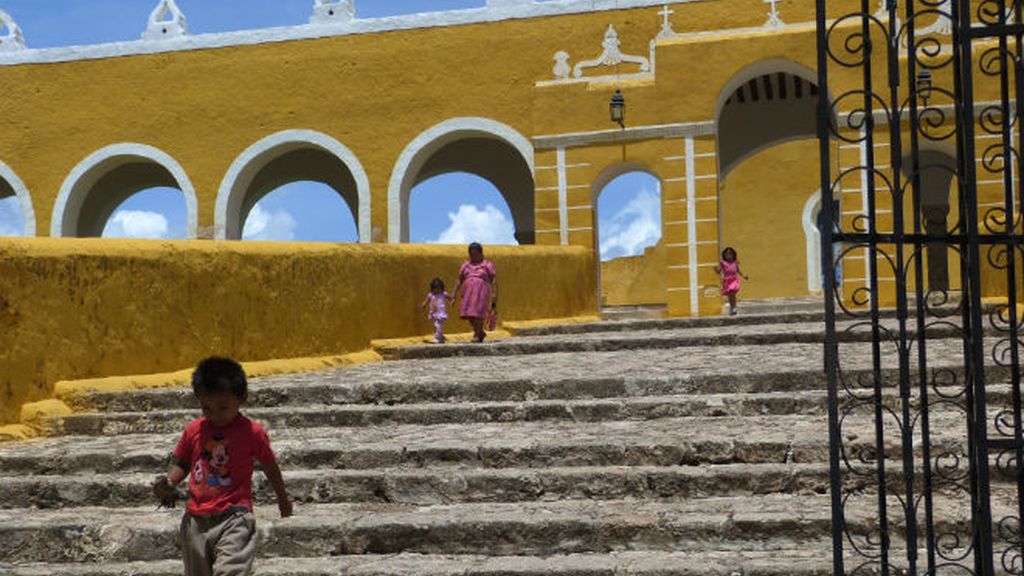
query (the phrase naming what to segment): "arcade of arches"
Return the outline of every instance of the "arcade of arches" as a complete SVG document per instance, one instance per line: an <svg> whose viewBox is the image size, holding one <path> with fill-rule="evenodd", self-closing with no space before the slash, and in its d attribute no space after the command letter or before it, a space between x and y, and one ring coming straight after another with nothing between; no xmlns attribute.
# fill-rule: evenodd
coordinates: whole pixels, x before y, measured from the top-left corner
<svg viewBox="0 0 1024 576"><path fill-rule="evenodd" d="M359 242L407 242L410 237L410 196L417 185L439 175L464 171L492 183L508 206L519 244L580 245L599 250L597 203L602 189L614 177L639 168L660 182L661 239L657 246L608 274L652 277L641 295L629 288L614 298L617 303L665 303L671 316L719 314L721 303L714 267L724 246L734 246L751 281L743 287L743 298L803 296L820 290L819 192L815 112L819 99L851 89L855 79L838 76L827 90L816 86L813 4L791 2L782 6L782 22L766 21L768 6L746 0L673 1L649 0L504 0L480 9L384 19L351 19L333 24L151 43L147 40L75 50L18 48L0 53L0 86L16 87L4 107L7 128L0 132L0 197L17 197L27 235L96 236L121 201L142 189L165 186L181 192L187 210L187 238L239 239L255 205L271 191L297 181L315 182L336 192L353 217ZM951 227L950 179L937 167L929 177L928 227ZM120 102L124 79L147 91L147 97L119 107L116 125L91 112L98 102ZM929 254L929 282L940 287L957 275L946 254ZM854 184L835 192L844 217L855 218L861 198ZM609 121L609 98L618 88L628 101L622 127ZM835 141L839 164L855 162L858 145ZM844 268L847 284L863 279L863 270ZM168 90L169 68L180 81ZM62 106L52 106L53 94L61 94ZM252 74L255 65L274 74Z"/></svg>

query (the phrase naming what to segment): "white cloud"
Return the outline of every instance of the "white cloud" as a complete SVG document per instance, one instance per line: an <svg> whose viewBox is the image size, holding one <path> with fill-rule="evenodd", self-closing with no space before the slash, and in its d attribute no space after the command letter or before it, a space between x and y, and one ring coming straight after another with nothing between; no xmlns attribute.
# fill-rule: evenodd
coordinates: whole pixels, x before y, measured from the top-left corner
<svg viewBox="0 0 1024 576"><path fill-rule="evenodd" d="M22 236L24 233L24 223L19 200L15 195L0 199L0 236Z"/></svg>
<svg viewBox="0 0 1024 576"><path fill-rule="evenodd" d="M167 219L163 214L147 211L120 210L116 212L107 223L103 231L103 237L112 238L143 238L158 239L167 237L169 227Z"/></svg>
<svg viewBox="0 0 1024 576"><path fill-rule="evenodd" d="M285 210L269 211L257 204L251 211L245 223L242 236L244 240L269 241L290 241L295 239L296 219Z"/></svg>
<svg viewBox="0 0 1024 576"><path fill-rule="evenodd" d="M479 210L476 206L463 204L459 206L457 212L449 212L450 224L433 243L446 244L464 244L472 242L479 242L483 244L517 244L514 234L515 230L513 222L494 206L489 204L485 206L483 210Z"/></svg>
<svg viewBox="0 0 1024 576"><path fill-rule="evenodd" d="M660 195L643 188L624 208L607 220L602 218L600 222L600 251L602 260L608 260L619 257L640 255L646 247L655 245L661 237Z"/></svg>

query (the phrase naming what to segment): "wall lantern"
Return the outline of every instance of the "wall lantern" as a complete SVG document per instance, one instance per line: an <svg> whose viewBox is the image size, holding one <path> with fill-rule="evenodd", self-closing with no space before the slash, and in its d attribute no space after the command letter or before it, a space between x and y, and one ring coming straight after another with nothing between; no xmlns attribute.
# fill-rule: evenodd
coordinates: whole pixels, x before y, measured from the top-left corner
<svg viewBox="0 0 1024 576"><path fill-rule="evenodd" d="M626 105L624 97L619 89L617 89L611 99L610 106L610 113L611 121L619 124L624 130L625 112Z"/></svg>
<svg viewBox="0 0 1024 576"><path fill-rule="evenodd" d="M920 98L922 106L927 106L927 102L930 95L932 84L932 74L929 68L923 68L918 73L916 79L916 88L919 99Z"/></svg>

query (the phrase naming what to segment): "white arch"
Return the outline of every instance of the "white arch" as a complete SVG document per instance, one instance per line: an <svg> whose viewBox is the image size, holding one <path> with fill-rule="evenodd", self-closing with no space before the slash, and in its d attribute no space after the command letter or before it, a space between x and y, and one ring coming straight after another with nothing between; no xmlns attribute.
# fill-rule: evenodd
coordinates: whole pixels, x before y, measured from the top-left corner
<svg viewBox="0 0 1024 576"><path fill-rule="evenodd" d="M512 146L519 152L529 169L531 177L535 177L534 160L534 149L532 143L514 128L500 122L480 117L460 117L444 121L428 129L419 135L403 150L393 170L388 189L388 242L396 243L408 240L408 230L403 230L403 211L408 198L403 192L411 188L411 180L422 167L432 152L459 138L478 136L497 138Z"/></svg>
<svg viewBox="0 0 1024 576"><path fill-rule="evenodd" d="M229 208L239 206L243 199L245 190L262 167L268 162L278 157L274 152L284 153L308 147L318 148L336 157L349 170L355 182L358 202L356 220L360 243L372 242L370 182L366 172L353 152L337 140L327 135L313 130L293 129L275 133L253 144L235 159L221 183L216 201L215 214L216 239L226 239Z"/></svg>
<svg viewBox="0 0 1024 576"><path fill-rule="evenodd" d="M186 236L190 239L196 238L198 227L198 206L194 188L184 169L173 157L154 147L136 143L120 143L108 146L88 156L73 169L62 185L56 201L51 221L50 237L59 237L64 235L64 225L68 216L76 216L85 199L84 193L93 187L102 176L123 165L137 162L140 158L157 164L169 172L178 185L185 198L188 221Z"/></svg>
<svg viewBox="0 0 1024 576"><path fill-rule="evenodd" d="M22 213L24 228L23 236L30 237L36 235L36 221L31 196L27 188L21 180L8 165L0 161L0 180L4 180L10 185L19 201Z"/></svg>
<svg viewBox="0 0 1024 576"><path fill-rule="evenodd" d="M817 225L817 216L821 209L821 194L820 190L810 196L805 204L802 215L802 222L805 235L806 249L807 286L810 293L820 293L822 277L820 231Z"/></svg>

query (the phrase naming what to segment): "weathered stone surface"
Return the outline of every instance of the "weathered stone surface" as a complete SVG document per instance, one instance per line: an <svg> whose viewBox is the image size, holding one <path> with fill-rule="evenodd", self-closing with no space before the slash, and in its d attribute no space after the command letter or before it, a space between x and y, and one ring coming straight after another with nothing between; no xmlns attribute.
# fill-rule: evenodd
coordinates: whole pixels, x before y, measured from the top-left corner
<svg viewBox="0 0 1024 576"><path fill-rule="evenodd" d="M825 380L821 372L821 327L813 313L774 316L604 323L480 345L424 346L396 353L424 358L254 380L246 414L267 425L298 511L293 519L279 520L264 478L256 473L256 496L263 540L257 574L299 576L328 574L519 575L825 575L831 568ZM160 576L180 573L175 537L180 511L154 511L147 482L162 468L182 426L198 414L190 389L76 397L75 408L92 411L53 422L66 436L0 446L0 573L18 576L145 574ZM855 327L842 345L847 385L868 390L872 350ZM962 415L938 405L932 416L934 446L955 452L963 448ZM870 409L849 415L842 430L852 457L872 457ZM929 341L939 366L957 366L962 346L936 332ZM989 398L995 405L1010 399L1001 370L992 370ZM868 497L848 503L853 527L871 517L873 501ZM883 381L895 381L896 356L888 353L881 361ZM881 398L889 407L898 404L897 388L885 384ZM995 485L998 498L1010 477Z"/></svg>

